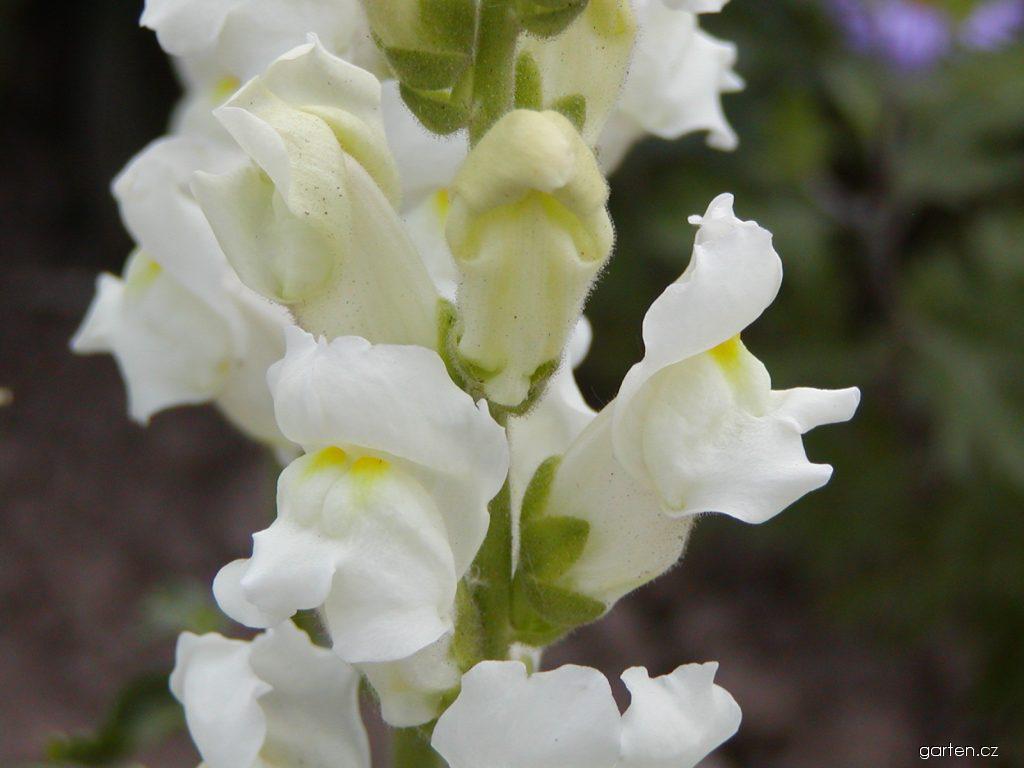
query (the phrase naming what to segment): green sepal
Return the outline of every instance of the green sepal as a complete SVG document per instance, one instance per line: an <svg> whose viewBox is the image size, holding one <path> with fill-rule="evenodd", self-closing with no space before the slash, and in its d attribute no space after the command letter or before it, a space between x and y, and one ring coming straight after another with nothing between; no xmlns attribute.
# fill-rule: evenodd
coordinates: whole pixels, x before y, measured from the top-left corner
<svg viewBox="0 0 1024 768"><path fill-rule="evenodd" d="M474 44L476 29L476 3L472 0L419 0L419 16L427 33L443 48L470 53Z"/></svg>
<svg viewBox="0 0 1024 768"><path fill-rule="evenodd" d="M524 109L541 110L543 105L542 84L542 75L534 57L529 52L524 52L517 58L515 70L515 91L514 100L516 109Z"/></svg>
<svg viewBox="0 0 1024 768"><path fill-rule="evenodd" d="M572 94L563 97L552 103L551 109L558 112L568 119L581 134L586 123L587 111L586 97L581 94Z"/></svg>
<svg viewBox="0 0 1024 768"><path fill-rule="evenodd" d="M606 612L607 607L601 602L560 587L542 583L520 570L513 580L511 603L511 618L515 633L515 641L538 647L549 645L562 637L574 628L598 619Z"/></svg>
<svg viewBox="0 0 1024 768"><path fill-rule="evenodd" d="M439 299L437 315L438 321L438 337L437 348L448 373L453 382L462 389L466 389L463 375L455 360L455 328L458 318L457 308L452 302L445 299Z"/></svg>
<svg viewBox="0 0 1024 768"><path fill-rule="evenodd" d="M484 658L485 646L485 634L478 607L464 581L459 583L456 595L456 610L455 633L452 641L451 654L461 672L466 672Z"/></svg>
<svg viewBox="0 0 1024 768"><path fill-rule="evenodd" d="M392 756L393 764L405 768L440 768L442 761L440 757L433 749L430 743L432 730L432 725L395 729L392 733Z"/></svg>
<svg viewBox="0 0 1024 768"><path fill-rule="evenodd" d="M568 628L580 626L591 622L601 617L607 610L606 605L602 602L564 588L544 583L526 576L524 580L528 595L534 607L541 616L553 624Z"/></svg>
<svg viewBox="0 0 1024 768"><path fill-rule="evenodd" d="M566 3L551 4L541 3L534 0L520 0L516 3L517 17L521 25L526 31L535 36L545 38L555 37L565 30L582 12L586 8L587 0L572 0Z"/></svg>
<svg viewBox="0 0 1024 768"><path fill-rule="evenodd" d="M563 575L579 558L586 544L591 524L579 518L560 516L543 516L530 521L523 526L521 535L519 567L525 575L530 576L543 582L549 582Z"/></svg>
<svg viewBox="0 0 1024 768"><path fill-rule="evenodd" d="M552 456L541 463L535 471L524 493L521 506L520 523L524 525L544 512L554 478L561 461L561 456Z"/></svg>
<svg viewBox="0 0 1024 768"><path fill-rule="evenodd" d="M404 83L400 83L400 93L405 104L428 130L441 135L451 134L465 126L469 116L469 107L466 102L453 96L450 91L425 91L415 89Z"/></svg>
<svg viewBox="0 0 1024 768"><path fill-rule="evenodd" d="M538 367L531 376L531 383L526 398L516 406L506 406L489 403L491 413L494 418L504 425L509 417L521 417L528 413L544 395L549 380L558 368L560 361L556 359L547 362Z"/></svg>
<svg viewBox="0 0 1024 768"><path fill-rule="evenodd" d="M392 47L385 47L384 52L399 81L404 85L418 91L444 91L454 86L469 65L471 58L467 53L456 51L432 51Z"/></svg>
<svg viewBox="0 0 1024 768"><path fill-rule="evenodd" d="M463 358L458 352L458 343L460 335L458 309L450 302L441 299L438 314L438 351L453 382L476 400L486 399L485 382L495 374ZM488 402L491 416L503 426L511 416L524 416L532 409L544 394L549 380L558 368L560 361L555 359L542 364L533 372L527 396L522 402L514 406L504 406Z"/></svg>
<svg viewBox="0 0 1024 768"><path fill-rule="evenodd" d="M568 633L569 628L558 626L544 619L534 606L530 597L531 591L526 582L531 578L519 571L513 580L510 609L510 620L514 630L514 641L537 647L542 647L552 644Z"/></svg>

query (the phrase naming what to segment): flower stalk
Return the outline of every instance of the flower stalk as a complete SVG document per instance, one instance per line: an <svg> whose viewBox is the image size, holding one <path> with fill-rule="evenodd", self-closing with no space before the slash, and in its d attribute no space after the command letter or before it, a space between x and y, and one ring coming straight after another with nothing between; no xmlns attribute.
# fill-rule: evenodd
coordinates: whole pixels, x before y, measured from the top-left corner
<svg viewBox="0 0 1024 768"><path fill-rule="evenodd" d="M510 0L482 0L479 17L476 57L473 68L473 104L469 127L470 142L475 145L493 124L512 108L514 103L515 63L515 52L521 28L516 16L513 4Z"/></svg>

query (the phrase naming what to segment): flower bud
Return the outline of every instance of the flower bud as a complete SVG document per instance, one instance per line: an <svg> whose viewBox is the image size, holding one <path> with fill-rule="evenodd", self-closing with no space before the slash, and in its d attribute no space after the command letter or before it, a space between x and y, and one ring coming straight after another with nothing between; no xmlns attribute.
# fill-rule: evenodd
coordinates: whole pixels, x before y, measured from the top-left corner
<svg viewBox="0 0 1024 768"><path fill-rule="evenodd" d="M398 176L385 140L380 114L380 85L373 76L329 54L315 40L282 56L260 77L248 82L216 115L253 162L224 175L197 174L192 187L222 247L243 282L261 294L289 306L301 326L329 336L358 335L373 341L435 346L437 293L393 206L398 196Z"/></svg>
<svg viewBox="0 0 1024 768"><path fill-rule="evenodd" d="M446 231L448 242L460 272L458 295L459 317L453 340L458 364L489 400L513 409L529 398L531 387L554 371L592 283L610 254L613 241L612 225L605 207L609 191L593 155L571 123L559 113L515 110L494 125L472 152L454 182Z"/></svg>
<svg viewBox="0 0 1024 768"><path fill-rule="evenodd" d="M471 61L476 29L476 0L364 0L364 5L374 36L399 80L405 85L416 90L437 91L451 87L465 70Z"/></svg>
<svg viewBox="0 0 1024 768"><path fill-rule="evenodd" d="M526 73L531 65L536 67L539 89L537 108L553 109L562 112L574 122L589 145L595 145L608 115L616 101L626 75L636 37L637 27L629 0L590 0L582 14L563 32L555 38L543 39L528 36L523 38L519 50L519 72Z"/></svg>

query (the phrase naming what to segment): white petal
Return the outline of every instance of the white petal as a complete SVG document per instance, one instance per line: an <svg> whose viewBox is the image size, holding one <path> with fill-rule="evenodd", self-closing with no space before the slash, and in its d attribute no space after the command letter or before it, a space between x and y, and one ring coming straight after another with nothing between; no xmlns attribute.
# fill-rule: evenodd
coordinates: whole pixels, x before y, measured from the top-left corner
<svg viewBox="0 0 1024 768"><path fill-rule="evenodd" d="M358 668L367 678L380 700L381 714L386 723L397 728L413 727L427 723L439 716L443 696L459 685L460 673L451 653L452 635L446 635L434 643L407 658L389 662L359 664Z"/></svg>
<svg viewBox="0 0 1024 768"><path fill-rule="evenodd" d="M629 117L647 132L665 139L674 139L691 132L701 130L709 131L709 143L720 149L733 149L737 143L736 136L725 118L720 99L722 93L736 90L742 84L732 70L736 60L736 49L733 44L720 41L701 31L694 13L667 8L660 0L642 0L637 9L641 27L636 50L617 111Z"/></svg>
<svg viewBox="0 0 1024 768"><path fill-rule="evenodd" d="M139 23L156 31L161 45L168 53L179 55L193 53L212 43L219 33L229 12L236 6L242 4L243 0L146 0L145 7Z"/></svg>
<svg viewBox="0 0 1024 768"><path fill-rule="evenodd" d="M272 687L258 677L250 665L251 644L229 639L217 634L196 635L186 632L179 637L176 654L176 665L170 681L171 690L184 707L187 725L199 751L209 768L257 768L259 755L267 732L266 718L258 700Z"/></svg>
<svg viewBox="0 0 1024 768"><path fill-rule="evenodd" d="M306 634L289 622L285 622L252 641L251 668L273 688L258 701L268 722L263 757L268 764L292 765L307 768L369 768L370 762L368 739L361 720L358 700L359 674L329 650L314 646Z"/></svg>
<svg viewBox="0 0 1024 768"><path fill-rule="evenodd" d="M802 434L818 426L848 421L852 418L860 402L860 390L854 387L838 390L826 390L811 388L797 388L772 392L774 410L781 417L787 417L793 420Z"/></svg>
<svg viewBox="0 0 1024 768"><path fill-rule="evenodd" d="M287 356L268 373L279 425L286 436L311 450L329 446L355 446L405 460L435 495L447 523L459 574L464 574L484 537L488 522L486 504L502 487L508 467L508 449L503 430L479 407L451 382L440 358L431 350L408 346L372 345L355 337L340 337L329 344L297 329L289 329Z"/></svg>
<svg viewBox="0 0 1024 768"><path fill-rule="evenodd" d="M751 221L741 221L733 215L731 194L723 194L713 200L704 216L691 218L691 222L700 225L689 265L678 281L668 287L649 309L643 323L645 358L627 373L619 392L614 419L614 435L617 457L635 477L643 478L640 420L633 414L634 398L647 381L665 367L713 348L735 336L757 318L774 299L780 287L782 273L781 262L772 245L771 234Z"/></svg>
<svg viewBox="0 0 1024 768"><path fill-rule="evenodd" d="M222 411L244 434L285 451L294 450L294 445L281 434L274 415L273 403L266 376L269 367L283 357L285 349L285 328L292 324L285 310L252 292L235 279L228 293L243 322L245 333L244 355L236 361L216 401Z"/></svg>
<svg viewBox="0 0 1024 768"><path fill-rule="evenodd" d="M562 99L582 96L585 100L584 124L581 134L589 146L595 143L609 114L613 109L629 68L637 31L636 23L629 0L591 0L581 14L559 35L547 39L525 34L521 37L518 56L528 55L537 63L540 75L543 105L548 108Z"/></svg>
<svg viewBox="0 0 1024 768"><path fill-rule="evenodd" d="M201 209L189 190L189 182L196 171L220 173L239 166L244 159L237 150L229 145L196 137L168 137L152 142L124 168L113 183L113 191L126 227L142 249L183 284L215 306L223 302L222 283L228 264Z"/></svg>
<svg viewBox="0 0 1024 768"><path fill-rule="evenodd" d="M340 450L333 448L297 459L283 471L278 488L278 518L270 528L255 535L252 559L226 566L215 583L215 593L223 609L239 621L261 625L277 623L300 609L323 608L336 653L349 662L388 661L407 657L452 629L452 609L457 579L443 518L431 498L418 482L384 460L368 457L353 460Z"/></svg>
<svg viewBox="0 0 1024 768"><path fill-rule="evenodd" d="M108 274L98 277L96 297L72 343L74 351L86 353L105 351L115 356L128 389L129 411L133 418L144 423L158 410L177 405L204 402L218 395L237 356L236 336L221 314L146 255L136 251L128 260L123 281Z"/></svg>
<svg viewBox="0 0 1024 768"><path fill-rule="evenodd" d="M694 13L711 13L720 12L730 0L664 0L665 4L669 7Z"/></svg>
<svg viewBox="0 0 1024 768"><path fill-rule="evenodd" d="M263 768L276 764L301 765L310 768L369 768L368 742L358 711L358 674L328 650L315 647L306 635L288 621L249 642L230 640L216 634L197 636L186 632L179 638L176 665L170 681L171 692L183 703L190 732L208 768Z"/></svg>
<svg viewBox="0 0 1024 768"><path fill-rule="evenodd" d="M279 517L270 527L254 535L253 555L251 559L233 561L219 572L214 582L214 593L222 610L234 620L252 627L263 628L282 622L298 611L318 608L327 600L336 568L336 553L331 541L325 541L315 529L298 525L288 519Z"/></svg>
<svg viewBox="0 0 1024 768"><path fill-rule="evenodd" d="M237 559L222 567L215 576L212 587L214 596L219 607L227 616L241 624L254 628L264 628L272 626L281 621L280 617L269 615L249 601L242 587L242 580L248 572L250 559Z"/></svg>
<svg viewBox="0 0 1024 768"><path fill-rule="evenodd" d="M402 101L399 90L399 84L395 79L382 82L381 101L383 120L389 144L399 171L403 190L403 200L407 210L421 203L423 199L440 188L449 188L468 153L468 141L464 131L448 137L440 136L425 129Z"/></svg>
<svg viewBox="0 0 1024 768"><path fill-rule="evenodd" d="M453 768L613 768L617 762L620 734L620 718L607 681L598 671L583 667L569 666L528 676L523 663L508 661L484 661L464 675L461 694L437 722L431 744Z"/></svg>
<svg viewBox="0 0 1024 768"><path fill-rule="evenodd" d="M437 343L437 312L438 293L428 271L430 263L425 263L398 216L362 167L350 159L346 159L350 185L351 215L350 249L335 275L333 283L322 293L308 301L295 304L292 308L299 324L311 332L329 336L358 335L377 343L414 344L434 349Z"/></svg>
<svg viewBox="0 0 1024 768"><path fill-rule="evenodd" d="M316 34L331 53L364 68L379 66L379 60L361 4L356 0L309 0L299 3L288 0L247 0L230 12L214 45L209 52L223 76L229 74L243 81L259 74L276 58L304 42L310 32Z"/></svg>
<svg viewBox="0 0 1024 768"><path fill-rule="evenodd" d="M735 733L739 726L741 715L739 707L728 692L713 683L718 663L680 665L672 674L651 679L643 667L633 667L621 675L632 696L631 705L622 718L622 758L618 768L693 768L708 754Z"/></svg>
<svg viewBox="0 0 1024 768"><path fill-rule="evenodd" d="M571 368L576 369L585 359L590 349L593 339L593 327L586 316L580 315L566 349L566 358Z"/></svg>
<svg viewBox="0 0 1024 768"><path fill-rule="evenodd" d="M737 342L740 349L735 358L723 362L708 353L671 366L653 379L636 401L648 404L634 409L643 422L642 435L645 466L664 504L676 515L719 511L753 524L765 521L805 494L828 483L832 467L809 463L804 451L799 426L794 420L771 410L770 380L764 367Z"/></svg>
<svg viewBox="0 0 1024 768"><path fill-rule="evenodd" d="M613 455L611 432L611 407L603 410L570 446L561 462L552 485L544 514L569 516L585 520L590 526L586 544L579 558L559 581L557 585L611 605L622 596L662 574L676 563L684 550L693 522L688 518L674 519L664 514L661 500L652 489L634 480Z"/></svg>
<svg viewBox="0 0 1024 768"><path fill-rule="evenodd" d="M407 207L403 219L411 237L417 248L436 288L441 297L451 302L455 303L459 276L459 272L446 239L445 230L450 202L448 190L444 188L422 194L418 203Z"/></svg>
<svg viewBox="0 0 1024 768"><path fill-rule="evenodd" d="M232 77L244 81L259 73L274 59L302 42L310 32L319 34L330 51L361 66L372 66L379 61L360 3L353 0L307 0L299 4L288 0L148 0L140 23L156 31L161 45L170 54L186 57L186 67L192 71L201 70L211 82L217 78ZM193 78L193 86L213 85Z"/></svg>

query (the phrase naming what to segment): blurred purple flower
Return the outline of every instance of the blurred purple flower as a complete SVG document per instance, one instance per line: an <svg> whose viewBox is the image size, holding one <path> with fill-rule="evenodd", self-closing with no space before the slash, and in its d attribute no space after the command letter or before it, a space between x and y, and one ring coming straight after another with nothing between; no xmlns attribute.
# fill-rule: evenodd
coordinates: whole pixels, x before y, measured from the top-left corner
<svg viewBox="0 0 1024 768"><path fill-rule="evenodd" d="M962 25L959 38L966 47L985 50L992 50L1004 47L1010 44L1024 28L1024 0L989 0L975 8Z"/></svg>
<svg viewBox="0 0 1024 768"><path fill-rule="evenodd" d="M969 48L990 50L1009 45L1024 27L1024 0L986 0L978 4L964 21L958 22L948 11L922 0L829 0L830 7L844 33L848 45L859 52L880 57L896 68L905 71L915 71L929 68L951 53L957 40Z"/></svg>
<svg viewBox="0 0 1024 768"><path fill-rule="evenodd" d="M946 12L935 7L913 0L890 0L876 5L874 17L877 46L881 53L900 69L913 70L928 68L950 52L952 45L952 19Z"/></svg>

